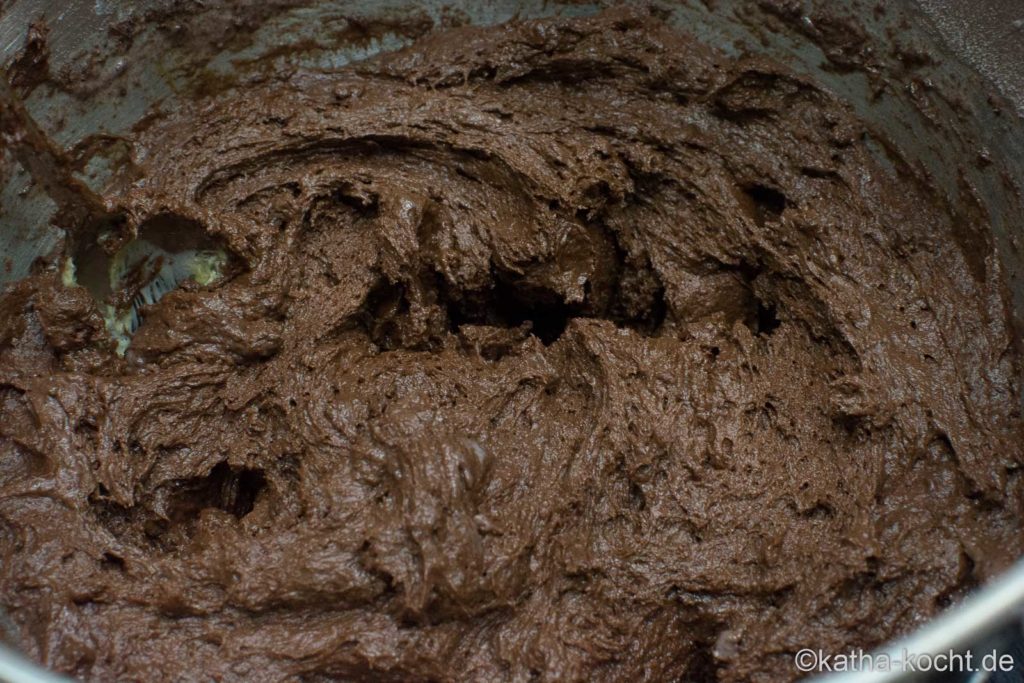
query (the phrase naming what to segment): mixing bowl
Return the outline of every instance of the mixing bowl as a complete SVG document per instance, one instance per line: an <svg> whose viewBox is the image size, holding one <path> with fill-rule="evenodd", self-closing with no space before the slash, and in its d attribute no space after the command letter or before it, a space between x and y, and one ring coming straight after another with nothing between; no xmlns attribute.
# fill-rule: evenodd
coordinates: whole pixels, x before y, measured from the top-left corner
<svg viewBox="0 0 1024 683"><path fill-rule="evenodd" d="M987 206L994 240L1012 291L1018 325L1024 318L1024 212L1018 190L1024 183L1024 61L1024 4L1010 0L966 3L948 0L867 3L860 0L784 1L673 0L660 2L671 21L729 53L764 53L812 76L850 103L870 127L869 145L884 165L891 147L932 176L954 206L966 182ZM330 0L274 0L259 4L225 0L149 0L129 3L116 0L9 0L0 3L0 59L6 65L18 59L19 73L28 73L45 56L54 81L31 87L25 104L44 129L62 146L79 153L82 179L98 189L108 182L129 152L120 137L153 111L169 111L191 94L238 87L261 79L268 68L311 67L329 69L404 45L430 26L449 23L493 24L519 17L590 14L611 3L570 0ZM1022 563L892 648L894 652L934 653L998 648L1011 654L1022 637L1019 621L1024 605L1024 567ZM8 155L0 157L0 286L24 277L61 239L61 227L52 223L53 204ZM17 682L61 680L0 648L0 679ZM856 680L923 679L924 672L861 672L845 675ZM969 680L996 680L977 675Z"/></svg>

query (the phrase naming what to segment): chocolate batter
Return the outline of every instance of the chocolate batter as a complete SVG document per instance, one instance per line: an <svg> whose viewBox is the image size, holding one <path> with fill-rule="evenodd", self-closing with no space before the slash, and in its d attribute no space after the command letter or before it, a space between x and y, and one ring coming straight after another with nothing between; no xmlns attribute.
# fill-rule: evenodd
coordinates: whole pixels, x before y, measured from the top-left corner
<svg viewBox="0 0 1024 683"><path fill-rule="evenodd" d="M204 232L232 255L227 275L206 287L190 282L148 307L124 358L118 356L88 290L64 285L56 262L0 296L0 596L13 642L49 667L90 680L688 680L788 680L798 677L791 655L801 648L868 648L911 630L1022 554L1024 426L1020 413L1020 373L1003 281L982 208L951 206L894 151L884 156L846 105L811 82L763 59L725 57L646 12L618 10L589 19L556 19L432 33L404 50L329 73L300 71L205 99L138 132L132 167L104 197L131 234Z"/></svg>

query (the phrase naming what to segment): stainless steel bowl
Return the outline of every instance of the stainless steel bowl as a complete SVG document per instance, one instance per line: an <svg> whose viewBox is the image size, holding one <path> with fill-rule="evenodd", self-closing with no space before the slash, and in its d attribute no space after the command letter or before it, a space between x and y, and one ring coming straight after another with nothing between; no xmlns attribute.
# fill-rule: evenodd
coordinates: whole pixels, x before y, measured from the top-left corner
<svg viewBox="0 0 1024 683"><path fill-rule="evenodd" d="M661 0L675 22L729 52L764 52L819 80L850 103L871 127L879 158L884 161L883 141L892 141L906 157L929 171L952 201L956 201L960 172L976 188L991 213L992 232L1012 290L1020 331L1024 322L1024 211L1020 195L1007 189L1024 187L1024 4L1019 0L892 0L869 4L860 0L810 0L774 3L798 10L785 22L751 0ZM423 15L437 23L452 15L475 24L492 24L518 17L592 13L615 0L321 0L277 0L266 2L259 21L241 28L232 24L232 10L245 0L193 0L188 18L177 26L151 21L177 0L0 0L0 63L7 64L23 49L30 27L41 20L48 26L49 70L70 75L74 93L44 85L33 90L27 102L30 111L59 143L69 148L94 134L124 134L152 108L172 109L181 97L210 79L243 81L269 60L289 60L334 67L403 45L409 39L385 33L368 40L338 43L337 34L354 19ZM1020 563L974 595L889 648L894 657L904 650L921 654L1011 647L1024 641L1020 625L1024 607L1024 563ZM0 286L27 275L34 260L57 245L62 231L51 223L52 204L8 156L0 158ZM868 69L837 62L849 56L830 53L818 40L829 30L819 17L849 15L862 29L871 63ZM0 646L0 680L21 683L61 680ZM83 170L83 180L101 188L118 162L116 145L97 150ZM837 680L924 680L925 674L902 671L862 672L833 677ZM202 31L210 37L207 50L175 39L179 31ZM936 60L913 59L924 54L939 56ZM882 83L888 83L883 96L875 96ZM0 610L0 642L5 620Z"/></svg>

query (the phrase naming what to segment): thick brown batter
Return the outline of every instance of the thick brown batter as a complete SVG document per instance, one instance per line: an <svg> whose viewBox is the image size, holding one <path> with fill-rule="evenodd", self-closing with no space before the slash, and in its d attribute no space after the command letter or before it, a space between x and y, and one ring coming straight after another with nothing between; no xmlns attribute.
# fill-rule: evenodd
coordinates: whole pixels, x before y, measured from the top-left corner
<svg viewBox="0 0 1024 683"><path fill-rule="evenodd" d="M645 14L620 11L599 16L447 30L394 54L332 73L301 73L200 102L138 134L132 178L106 197L136 230L200 228L224 241L236 261L232 276L207 288L191 283L148 308L125 358L118 358L87 290L63 287L56 263L0 297L0 590L12 641L49 666L91 680L786 680L797 676L791 657L799 648L868 648L913 628L1024 552L1020 375L999 268L982 213L949 206L897 156L878 161L845 104L771 62L729 59Z"/></svg>

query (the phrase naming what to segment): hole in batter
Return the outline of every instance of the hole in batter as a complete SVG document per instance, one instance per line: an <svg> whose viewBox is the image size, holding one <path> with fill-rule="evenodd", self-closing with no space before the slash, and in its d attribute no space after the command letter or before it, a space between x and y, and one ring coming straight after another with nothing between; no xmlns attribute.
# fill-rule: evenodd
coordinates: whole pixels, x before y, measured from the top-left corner
<svg viewBox="0 0 1024 683"><path fill-rule="evenodd" d="M567 302L564 294L520 274L492 268L488 286L470 290L454 286L439 272L423 273L408 282L393 282L382 276L366 297L357 323L382 350L433 348L445 334L460 334L462 326L478 326L520 331L535 337L545 346L550 346L562 336L573 318L607 320L647 336L655 336L668 316L665 289L649 271L626 265L620 256L613 283L604 283L602 294L595 294L595 285L588 279L582 285L582 300ZM508 345L493 337L487 344L489 359L498 360Z"/></svg>
<svg viewBox="0 0 1024 683"><path fill-rule="evenodd" d="M211 284L225 274L232 259L229 251L220 239L210 236L198 221L166 211L149 218L140 225L135 237L126 241L126 236L112 228L100 234L94 242L83 244L65 264L62 276L66 285L80 284L89 290L99 305L108 331L118 344L118 352L123 355L133 335L142 323L144 307L156 304L167 293L190 280L203 286Z"/></svg>
<svg viewBox="0 0 1024 683"><path fill-rule="evenodd" d="M777 309L775 305L755 297L756 301L755 320L755 333L765 335L769 335L775 331L780 325L780 321L777 314Z"/></svg>
<svg viewBox="0 0 1024 683"><path fill-rule="evenodd" d="M101 565L103 569L107 570L124 571L126 564L123 558L111 552L105 552L101 559Z"/></svg>
<svg viewBox="0 0 1024 683"><path fill-rule="evenodd" d="M546 346L555 342L564 332L570 320L582 313L581 307L566 304L556 292L540 287L517 283L507 278L498 277L495 287L486 292L469 293L461 297L444 296L451 331L456 333L462 325L468 324L512 328L518 328L525 325L529 326L530 333L534 335Z"/></svg>
<svg viewBox="0 0 1024 683"><path fill-rule="evenodd" d="M179 484L179 489L173 496L169 506L171 521L182 522L198 515L201 510L209 508L218 508L240 519L252 511L259 494L267 487L264 473L258 470L233 468L223 461L212 469L208 475L187 480Z"/></svg>
<svg viewBox="0 0 1024 683"><path fill-rule="evenodd" d="M788 206L787 196L772 188L758 184L743 186L743 191L751 201L755 220L757 224L762 226L769 221L777 221Z"/></svg>
<svg viewBox="0 0 1024 683"><path fill-rule="evenodd" d="M735 269L749 294L746 317L743 321L753 334L765 336L772 334L781 324L776 304L758 293L757 281L766 277L761 267L747 262L741 262Z"/></svg>

